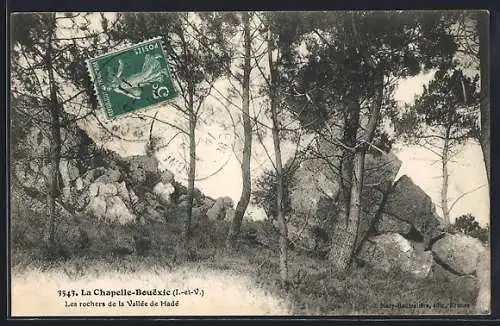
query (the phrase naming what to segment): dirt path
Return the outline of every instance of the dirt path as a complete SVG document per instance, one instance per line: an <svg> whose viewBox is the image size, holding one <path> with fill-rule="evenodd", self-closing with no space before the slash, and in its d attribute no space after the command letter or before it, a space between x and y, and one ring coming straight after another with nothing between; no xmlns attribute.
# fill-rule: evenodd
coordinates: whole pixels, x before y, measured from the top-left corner
<svg viewBox="0 0 500 326"><path fill-rule="evenodd" d="M172 271L162 268L144 272L104 272L97 275L86 275L78 277L70 277L71 273L60 269L44 272L31 269L20 272L15 272L12 276L12 316L130 316L139 315L148 316L199 315L288 315L291 308L284 301L255 286L248 277L232 274L212 271L205 268L190 268L186 267ZM72 294L78 294L72 297L60 296L59 290ZM126 294L126 291L136 292Z"/></svg>

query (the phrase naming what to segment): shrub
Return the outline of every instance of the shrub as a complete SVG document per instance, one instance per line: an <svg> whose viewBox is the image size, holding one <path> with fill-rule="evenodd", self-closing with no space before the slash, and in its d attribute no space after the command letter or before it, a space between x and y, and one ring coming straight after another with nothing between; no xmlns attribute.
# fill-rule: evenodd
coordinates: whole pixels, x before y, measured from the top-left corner
<svg viewBox="0 0 500 326"><path fill-rule="evenodd" d="M488 225L484 228L480 226L475 217L469 213L460 216L456 219L454 224L452 226L452 230L458 232L474 237L480 240L484 243L487 243L489 240L489 234L490 230Z"/></svg>
<svg viewBox="0 0 500 326"><path fill-rule="evenodd" d="M272 169L264 172L256 181L256 186L253 192L253 197L252 199L253 203L263 208L266 213L268 218L274 218L277 214L276 205L277 183L276 171ZM294 180L294 173L298 167L295 164L287 163L283 170L283 182L284 188L283 199L283 206L286 214L291 213L292 209L291 210L290 189L292 188Z"/></svg>

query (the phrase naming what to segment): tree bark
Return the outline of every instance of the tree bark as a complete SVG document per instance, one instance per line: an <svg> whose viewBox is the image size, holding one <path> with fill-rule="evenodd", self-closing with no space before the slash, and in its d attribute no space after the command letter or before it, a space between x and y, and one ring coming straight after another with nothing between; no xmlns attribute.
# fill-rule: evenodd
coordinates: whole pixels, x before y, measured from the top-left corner
<svg viewBox="0 0 500 326"><path fill-rule="evenodd" d="M245 11L242 15L244 30L244 49L245 51L244 58L242 88L242 115L244 134L244 145L242 155L241 169L242 173L242 192L235 211L232 225L227 240L226 247L230 250L234 249L236 239L239 234L244 215L250 201L251 193L251 169L250 165L251 159L252 135L252 129L251 120L249 114L249 94L251 67L250 54L251 46L250 23L250 14Z"/></svg>
<svg viewBox="0 0 500 326"><path fill-rule="evenodd" d="M280 144L280 129L277 110L278 104L278 94L279 84L276 67L275 67L272 56L273 50L273 42L271 38L272 35L269 29L267 41L268 49L268 57L270 72L270 106L272 121L272 134L275 157L276 180L277 184L276 191L277 191L276 198L277 218L280 234L279 242L280 250L279 261L281 282L284 289L287 290L289 285L288 274L288 235L283 202L284 200L284 190L283 169Z"/></svg>
<svg viewBox="0 0 500 326"><path fill-rule="evenodd" d="M489 41L490 38L489 33L489 20L486 12L478 13L479 37L480 44L479 47L480 71L481 80L480 81L481 94L480 109L480 124L481 130L479 139L483 154L483 158L485 165L488 182L490 182L490 173L491 169L490 162L491 157L490 146L490 128L491 124L490 109L490 74L489 70L490 64Z"/></svg>
<svg viewBox="0 0 500 326"><path fill-rule="evenodd" d="M448 167L450 139L449 140L450 135L449 128L448 128L445 135L444 143L441 156L442 170L442 174L443 174L442 178L441 197L441 206L442 208L444 221L446 226L450 225L450 213L448 205L448 183L449 178L448 171Z"/></svg>
<svg viewBox="0 0 500 326"><path fill-rule="evenodd" d="M48 73L50 96L49 104L50 108L51 126L50 159L50 184L49 207L50 220L49 225L49 242L54 245L55 239L55 228L57 217L57 211L56 200L60 193L60 173L59 169L61 153L61 140L60 107L57 96L57 87L54 75L52 62L53 56L52 40L55 29L55 15L53 15L53 25L49 34L47 46L46 61Z"/></svg>
<svg viewBox="0 0 500 326"><path fill-rule="evenodd" d="M351 181L354 165L354 151L344 147L343 151L341 164L341 180L343 200L340 204L343 212L345 212L345 221L347 224L347 215L351 194ZM358 101L350 101L344 120L343 144L350 148L354 148L356 144L357 130L360 118L360 109Z"/></svg>
<svg viewBox="0 0 500 326"><path fill-rule="evenodd" d="M369 120L365 129L365 132L358 142L354 156L354 163L351 181L351 188L349 208L346 223L340 233L336 235L335 239L336 243L331 248L330 257L333 267L339 272L343 273L347 270L351 263L357 239L359 223L361 214L361 199L363 187L363 180L365 157L369 144L372 140L377 126L379 122L383 96L383 73L379 78L380 80L378 84L379 91L376 99L370 110Z"/></svg>
<svg viewBox="0 0 500 326"><path fill-rule="evenodd" d="M338 251L335 254L334 265L338 271L344 272L349 267L354 249L357 237L359 222L361 207L361 197L363 178L363 174L365 154L365 150L359 149L355 154L352 178L351 181L351 190L349 210L347 217L346 225L343 233L341 246L337 246Z"/></svg>
<svg viewBox="0 0 500 326"><path fill-rule="evenodd" d="M194 199L194 187L196 172L196 141L195 136L196 122L196 118L194 110L194 104L193 95L194 91L190 87L189 94L188 110L189 114L189 165L188 176L187 199L187 215L185 223L184 237L186 248L190 247L189 246L189 242L191 237L191 231L192 211Z"/></svg>

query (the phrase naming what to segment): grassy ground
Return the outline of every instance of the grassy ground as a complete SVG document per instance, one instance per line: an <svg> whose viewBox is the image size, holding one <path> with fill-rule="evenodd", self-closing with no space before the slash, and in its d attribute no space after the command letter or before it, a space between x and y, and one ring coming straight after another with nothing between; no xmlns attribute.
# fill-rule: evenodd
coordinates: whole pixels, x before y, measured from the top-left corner
<svg viewBox="0 0 500 326"><path fill-rule="evenodd" d="M49 314L116 314L215 315L225 314L248 315L342 315L373 314L377 315L434 314L472 314L476 292L467 277L461 284L435 279L415 280L401 273L385 274L364 269L355 269L345 276L332 275L328 268L321 267L326 263L294 255L290 257L290 273L293 286L287 294L279 288L277 257L268 258L265 252L255 252L252 256L248 251L244 254L232 255L216 253L212 256L196 262L188 261L178 262L175 266L168 258L132 256L100 258L75 258L63 261L49 263L45 261L15 262L12 269L12 291L13 312L44 311ZM180 308L165 310L152 309L144 310L123 309L99 310L68 309L63 307L64 298L56 297L57 289L90 289L101 288L197 288L204 288L207 297L186 300L182 299ZM449 303L462 306L450 309ZM49 309L48 302L53 302Z"/></svg>
<svg viewBox="0 0 500 326"><path fill-rule="evenodd" d="M290 288L286 293L280 288L277 250L243 241L237 253L223 252L224 240L228 227L227 223L198 222L194 227L194 253L186 256L179 253L181 227L176 219L170 219L166 224L149 222L143 225L123 226L96 223L81 216L59 226L58 248L47 248L38 244L43 243L40 230L42 216L26 215L24 219L14 219L12 234L13 243L12 262L12 312L27 315L42 311L50 315L70 314L135 315L229 315L396 315L473 314L477 290L471 277L449 279L437 272L427 279L418 280L399 272L385 273L355 266L346 275L338 275L330 270L327 261L290 250L289 262ZM98 310L86 307L65 307L65 301L89 301L85 297L69 298L59 297L57 291L65 289L124 288L178 288L204 288L206 295L201 298L196 296L179 298L180 306L173 308L152 307L146 308L114 307ZM243 236L250 233L269 234L269 226L262 222L246 222L243 226ZM91 300L109 302L108 298L92 296Z"/></svg>

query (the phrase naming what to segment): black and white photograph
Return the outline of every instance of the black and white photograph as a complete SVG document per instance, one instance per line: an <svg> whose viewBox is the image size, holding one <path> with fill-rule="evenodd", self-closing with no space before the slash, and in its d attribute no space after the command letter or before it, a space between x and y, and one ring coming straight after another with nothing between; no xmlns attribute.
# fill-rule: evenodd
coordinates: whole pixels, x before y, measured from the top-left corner
<svg viewBox="0 0 500 326"><path fill-rule="evenodd" d="M490 68L489 13L485 10L347 10L341 11L31 12L11 12L9 27L10 84L9 105L9 203L8 234L10 317L332 316L368 316L491 315L490 192Z"/></svg>

